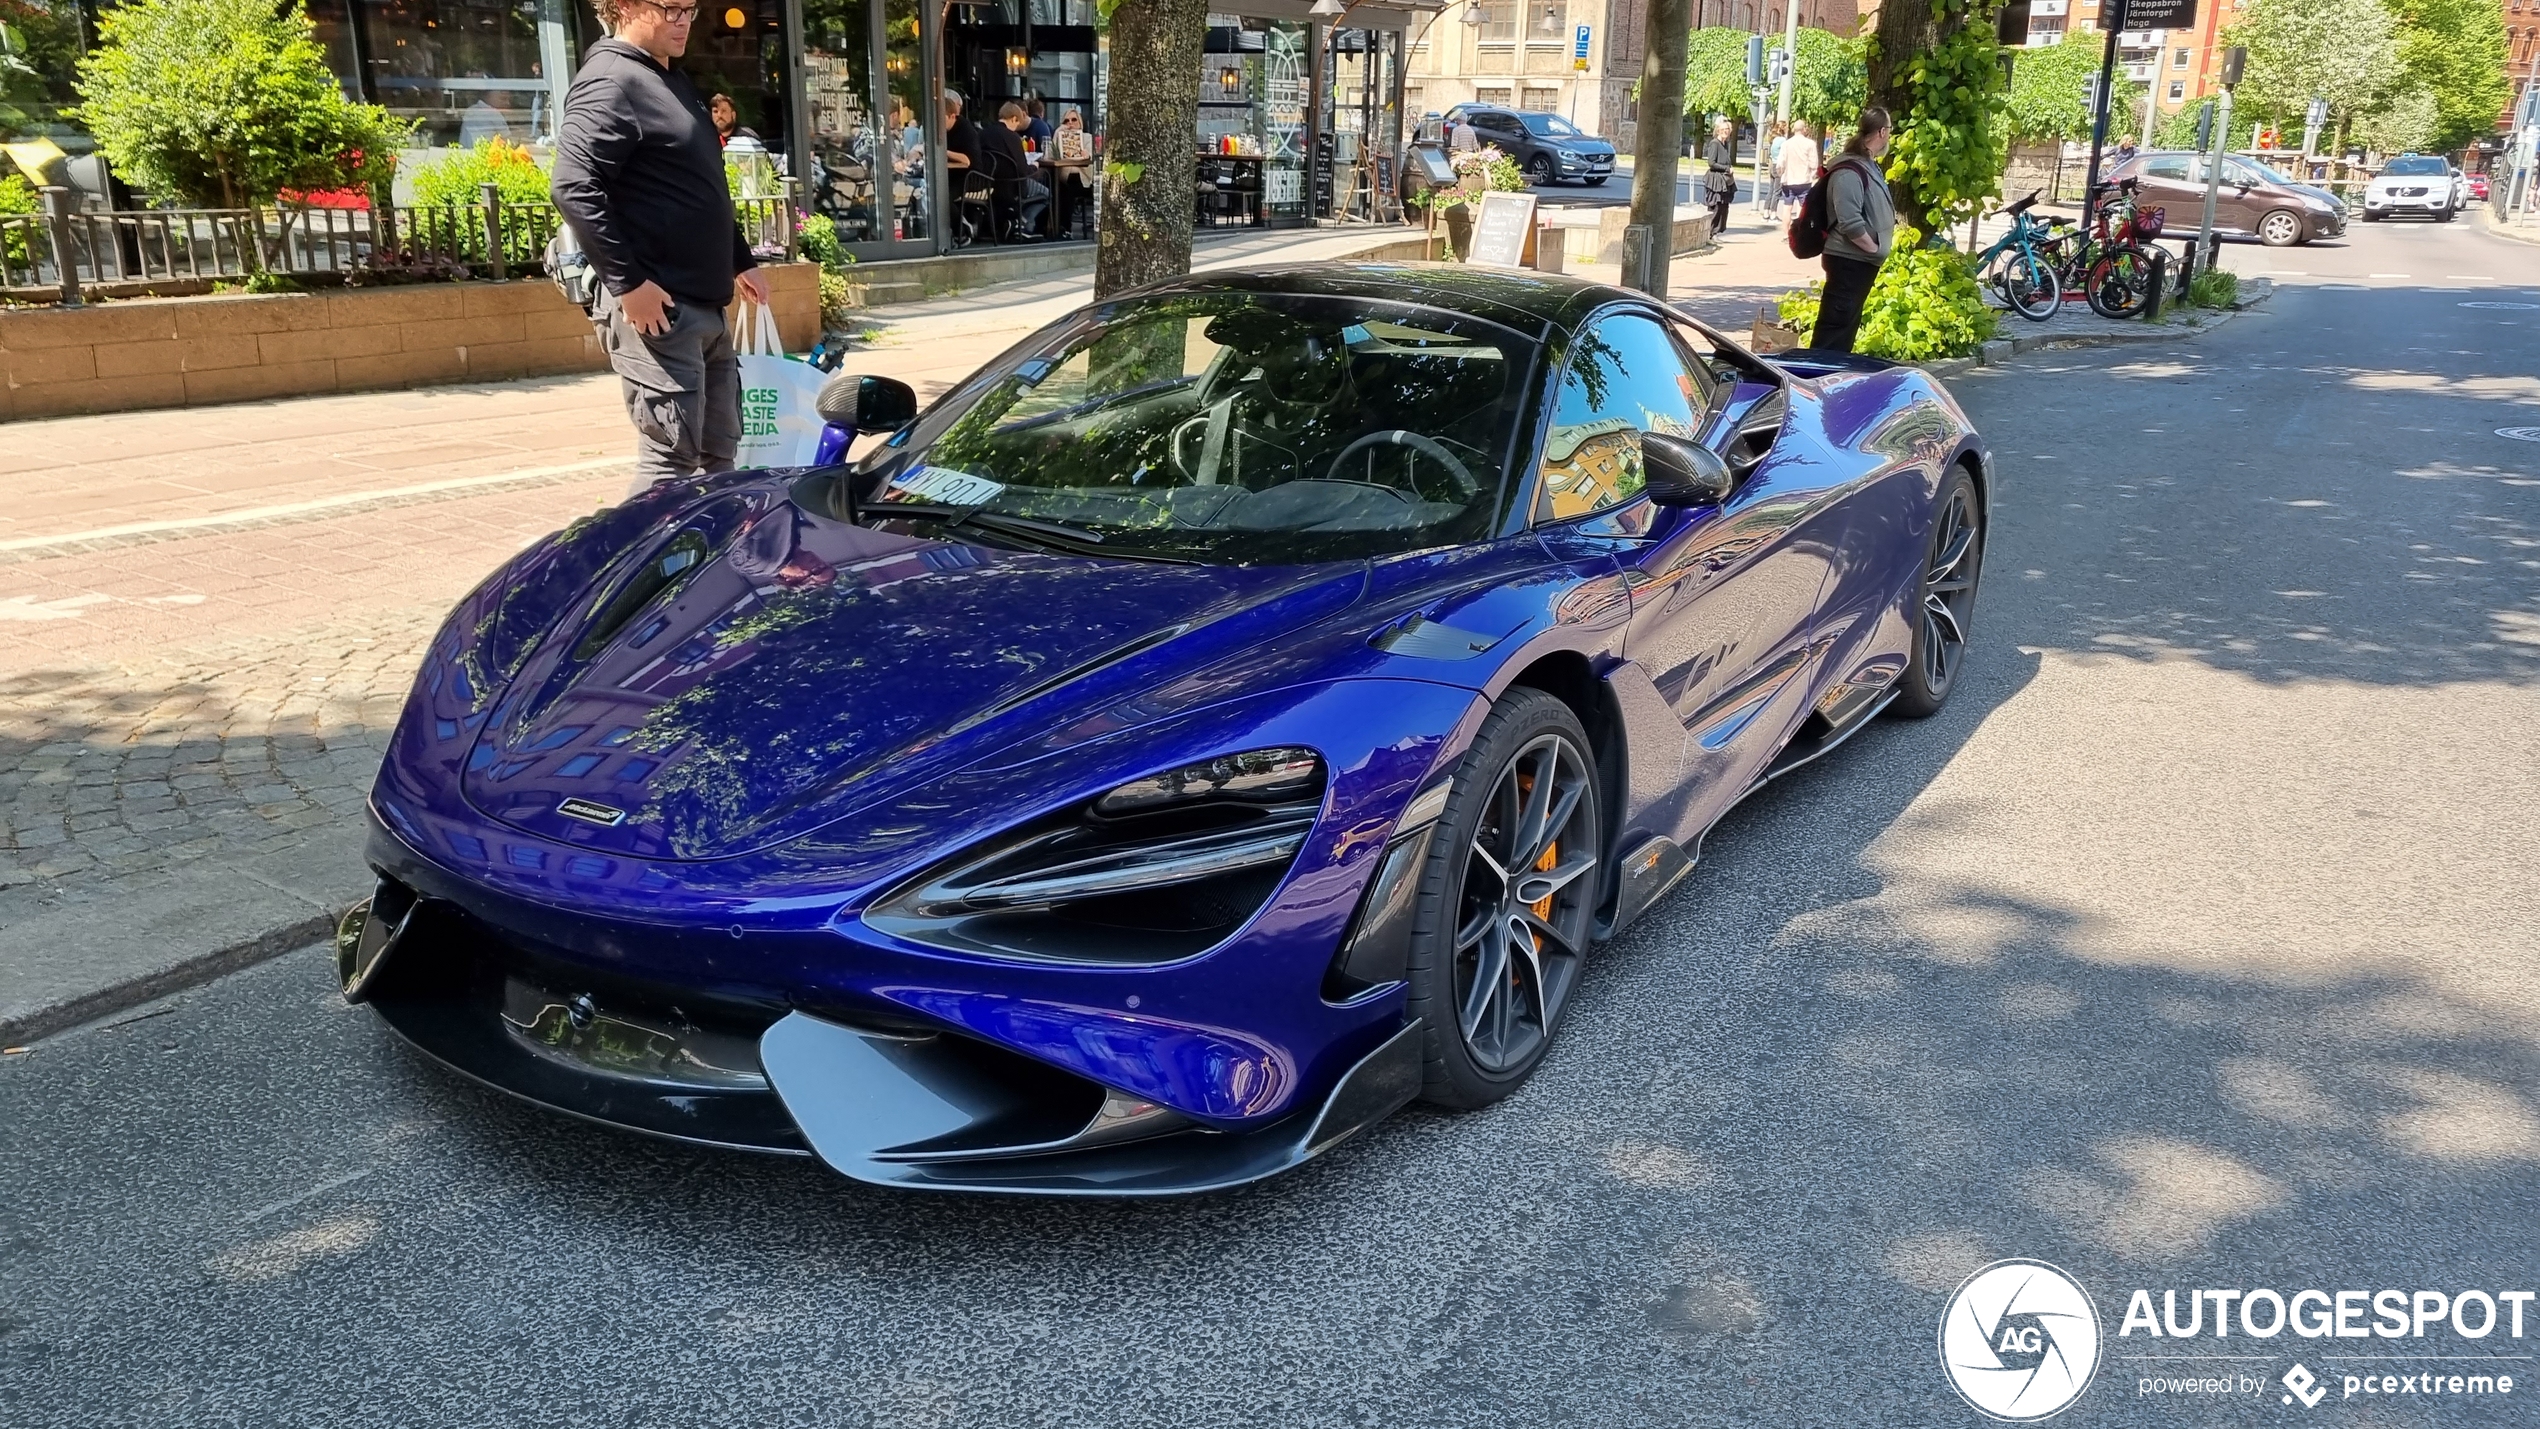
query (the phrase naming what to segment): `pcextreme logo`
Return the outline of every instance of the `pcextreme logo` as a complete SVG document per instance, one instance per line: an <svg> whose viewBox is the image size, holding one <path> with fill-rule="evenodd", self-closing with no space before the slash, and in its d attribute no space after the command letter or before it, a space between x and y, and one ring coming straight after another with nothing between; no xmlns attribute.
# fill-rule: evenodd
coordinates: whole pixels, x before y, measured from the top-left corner
<svg viewBox="0 0 2540 1429"><path fill-rule="evenodd" d="M1979 1413L2006 1422L2029 1422L2047 1419L2074 1404L2088 1388L2100 1360L2101 1330L2094 1303L2078 1282L2054 1265L2031 1259L2006 1259L1980 1268L1958 1288L1946 1305L1938 1336L1943 1370L1958 1393Z"/></svg>

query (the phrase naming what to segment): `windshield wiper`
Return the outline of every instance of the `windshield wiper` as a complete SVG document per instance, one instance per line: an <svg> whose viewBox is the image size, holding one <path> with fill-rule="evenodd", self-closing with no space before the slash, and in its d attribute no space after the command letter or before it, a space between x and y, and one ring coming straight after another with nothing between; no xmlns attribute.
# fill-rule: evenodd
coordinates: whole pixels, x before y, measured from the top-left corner
<svg viewBox="0 0 2540 1429"><path fill-rule="evenodd" d="M1013 534L1039 536L1081 544L1100 545L1104 539L1099 533L1081 528L994 511L982 506L963 506L944 503L880 501L865 505L864 512L874 520L905 517L942 521L948 528L972 524Z"/></svg>

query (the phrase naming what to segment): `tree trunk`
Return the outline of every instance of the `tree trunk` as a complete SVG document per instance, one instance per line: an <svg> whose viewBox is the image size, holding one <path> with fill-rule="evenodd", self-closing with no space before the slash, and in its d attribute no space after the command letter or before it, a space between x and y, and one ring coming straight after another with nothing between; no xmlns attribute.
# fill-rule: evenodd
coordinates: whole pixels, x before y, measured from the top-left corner
<svg viewBox="0 0 2540 1429"><path fill-rule="evenodd" d="M1624 273L1624 281L1662 298L1668 290L1689 51L1691 0L1649 0L1646 14L1643 73L1640 81L1630 222L1642 230L1646 246L1644 274Z"/></svg>
<svg viewBox="0 0 2540 1429"><path fill-rule="evenodd" d="M1097 298L1189 272L1194 217L1198 94L1208 0L1120 0L1110 15L1111 61L1095 286Z"/></svg>
<svg viewBox="0 0 2540 1429"><path fill-rule="evenodd" d="M1867 59L1867 104L1886 109L1900 134L1908 124L1917 98L1910 76L1914 58L1935 48L1944 36L1943 22L1933 14L1933 6L1921 0L1897 0L1881 5ZM1928 232L1926 208L1909 180L1891 184L1898 224ZM1952 30L1963 21L1963 11L1946 22Z"/></svg>

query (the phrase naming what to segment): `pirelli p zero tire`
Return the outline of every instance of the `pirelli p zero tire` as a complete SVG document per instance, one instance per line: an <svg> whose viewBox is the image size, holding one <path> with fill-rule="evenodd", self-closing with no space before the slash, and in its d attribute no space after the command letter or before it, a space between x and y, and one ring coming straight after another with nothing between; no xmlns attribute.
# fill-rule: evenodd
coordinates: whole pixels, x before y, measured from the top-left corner
<svg viewBox="0 0 2540 1429"><path fill-rule="evenodd" d="M1893 712L1908 718L1922 718L1938 712L1957 682L1967 651L1984 550L1983 505L1966 469L1953 466L1941 485L1923 573L1913 592L1915 633L1906 671L1898 680Z"/></svg>
<svg viewBox="0 0 2540 1429"><path fill-rule="evenodd" d="M1408 968L1410 1014L1424 1020L1424 1100L1459 1111L1487 1106L1514 1091L1543 1059L1558 1031L1587 956L1604 851L1601 794L1586 733L1569 707L1543 691L1517 686L1490 713L1461 766L1423 871Z"/></svg>

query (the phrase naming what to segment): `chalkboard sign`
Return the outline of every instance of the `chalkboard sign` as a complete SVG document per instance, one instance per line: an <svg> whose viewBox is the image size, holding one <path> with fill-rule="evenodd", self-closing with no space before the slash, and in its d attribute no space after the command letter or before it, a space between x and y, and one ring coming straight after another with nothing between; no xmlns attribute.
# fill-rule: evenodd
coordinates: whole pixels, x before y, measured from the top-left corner
<svg viewBox="0 0 2540 1429"><path fill-rule="evenodd" d="M1372 161L1375 217L1380 221L1386 221L1395 215L1400 199L1394 156L1390 154L1378 153L1370 156Z"/></svg>
<svg viewBox="0 0 2540 1429"><path fill-rule="evenodd" d="M1533 225L1537 197L1531 192L1491 191L1482 196L1467 261L1478 264L1516 268L1524 266L1526 247Z"/></svg>

